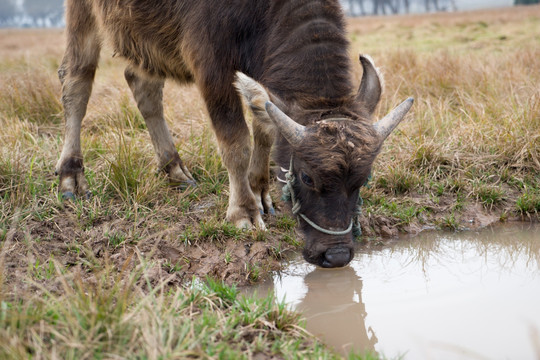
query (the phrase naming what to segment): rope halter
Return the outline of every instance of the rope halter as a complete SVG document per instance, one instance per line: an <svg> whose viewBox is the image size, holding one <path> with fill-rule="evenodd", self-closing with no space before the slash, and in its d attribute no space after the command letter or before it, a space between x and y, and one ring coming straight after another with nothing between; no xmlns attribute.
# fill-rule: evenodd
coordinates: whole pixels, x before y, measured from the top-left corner
<svg viewBox="0 0 540 360"><path fill-rule="evenodd" d="M324 228L308 218L305 214L301 213L301 205L294 193L294 185L296 181L296 177L293 171L293 156L291 155L290 165L288 169L281 168L281 170L285 172L285 180L281 179L277 177L278 181L285 183L282 189L282 201L291 201L293 214L301 218L312 227L318 231L328 235L338 236L341 235L347 235L352 229L354 238L361 235L361 230L359 222L359 217L361 214L361 208L363 201L360 196L354 214L348 227L344 230L333 230Z"/></svg>

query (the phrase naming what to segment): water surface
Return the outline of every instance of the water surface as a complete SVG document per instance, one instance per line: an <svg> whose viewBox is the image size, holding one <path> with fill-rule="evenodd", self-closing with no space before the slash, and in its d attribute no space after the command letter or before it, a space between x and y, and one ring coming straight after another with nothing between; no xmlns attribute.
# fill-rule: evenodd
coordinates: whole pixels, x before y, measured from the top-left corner
<svg viewBox="0 0 540 360"><path fill-rule="evenodd" d="M328 344L345 353L351 350L370 351L392 358L403 355L405 359L540 359L540 225L520 225L497 226L479 231L455 233L427 232L412 238L401 239L383 246L359 246L355 258L348 267L337 269L321 269L306 263L301 257L293 259L285 270L274 275L273 280L261 285L257 292L274 291L277 296L305 315L307 329Z"/></svg>

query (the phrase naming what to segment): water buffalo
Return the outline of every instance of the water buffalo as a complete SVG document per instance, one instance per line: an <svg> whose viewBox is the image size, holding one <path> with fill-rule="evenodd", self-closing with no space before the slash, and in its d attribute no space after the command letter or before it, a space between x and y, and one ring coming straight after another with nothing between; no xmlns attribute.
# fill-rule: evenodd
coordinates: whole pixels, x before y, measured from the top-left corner
<svg viewBox="0 0 540 360"><path fill-rule="evenodd" d="M307 261L325 267L345 266L353 256L352 218L356 207L359 189L366 180L383 141L404 116L412 104L410 99L373 126L371 119L382 92L380 76L369 57L359 57L364 70L359 90L353 88L344 16L338 0L245 0L223 1L201 0L66 0L67 47L59 72L65 116L65 141L56 169L60 179L59 190L66 199L87 194L80 140L81 123L85 114L103 40L108 40L118 55L128 60L125 76L150 133L160 166L174 183L196 184L194 179L179 157L163 116L162 95L164 80L169 77L179 83L195 82L203 96L219 145L220 153L229 175L230 194L226 219L239 227L265 227L261 212L275 213L269 191L269 162L271 146L275 144L275 162L285 170L279 178L286 177L294 202L294 209L306 239L304 254ZM244 118L240 93L254 113L253 130L254 146L252 151L249 129Z"/></svg>

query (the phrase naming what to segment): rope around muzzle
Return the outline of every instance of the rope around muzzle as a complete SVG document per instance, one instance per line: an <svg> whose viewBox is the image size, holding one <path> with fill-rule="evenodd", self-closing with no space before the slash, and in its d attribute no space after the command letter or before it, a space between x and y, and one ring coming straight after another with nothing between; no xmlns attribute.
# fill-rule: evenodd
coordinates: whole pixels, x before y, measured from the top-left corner
<svg viewBox="0 0 540 360"><path fill-rule="evenodd" d="M316 230L325 234L336 236L348 234L352 229L352 233L355 238L361 236L362 232L359 222L359 218L361 214L361 208L363 204L363 200L360 195L353 215L350 223L347 229L343 230L332 230L324 228L320 226L311 220L301 212L301 205L294 193L293 186L296 181L296 178L293 172L293 157L291 156L289 169L280 168L285 172L285 180L283 180L278 177L278 181L285 183L282 189L282 201L291 201L293 214L301 218Z"/></svg>

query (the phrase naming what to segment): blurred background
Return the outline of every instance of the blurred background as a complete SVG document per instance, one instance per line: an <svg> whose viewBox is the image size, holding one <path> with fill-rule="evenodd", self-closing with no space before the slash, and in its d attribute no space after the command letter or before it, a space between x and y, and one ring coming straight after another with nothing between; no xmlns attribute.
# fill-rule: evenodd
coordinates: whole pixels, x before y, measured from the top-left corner
<svg viewBox="0 0 540 360"><path fill-rule="evenodd" d="M361 16L384 15L449 11L460 11L528 4L537 4L540 0L341 0L345 10L349 16ZM64 26L63 13L63 0L0 0L0 27L60 27Z"/></svg>

